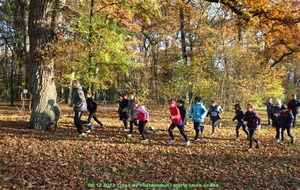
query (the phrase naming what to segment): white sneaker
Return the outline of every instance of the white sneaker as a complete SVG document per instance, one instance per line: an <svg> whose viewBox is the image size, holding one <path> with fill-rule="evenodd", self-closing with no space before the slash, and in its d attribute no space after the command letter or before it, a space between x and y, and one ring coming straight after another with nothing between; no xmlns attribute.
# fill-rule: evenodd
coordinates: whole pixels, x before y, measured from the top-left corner
<svg viewBox="0 0 300 190"><path fill-rule="evenodd" d="M198 139L193 140L196 142L197 142L200 140Z"/></svg>
<svg viewBox="0 0 300 190"><path fill-rule="evenodd" d="M291 141L292 144L295 144L295 136Z"/></svg>
<svg viewBox="0 0 300 190"><path fill-rule="evenodd" d="M239 141L239 138L236 138L235 141Z"/></svg>
<svg viewBox="0 0 300 190"><path fill-rule="evenodd" d="M87 130L86 133L91 133L91 130Z"/></svg>
<svg viewBox="0 0 300 190"><path fill-rule="evenodd" d="M186 146L189 146L190 145L190 141L187 141L186 144Z"/></svg>
<svg viewBox="0 0 300 190"><path fill-rule="evenodd" d="M171 139L169 142L169 144L172 144L176 141L172 139Z"/></svg>
<svg viewBox="0 0 300 190"><path fill-rule="evenodd" d="M275 139L277 140L275 141L279 143L281 141L279 139Z"/></svg>
<svg viewBox="0 0 300 190"><path fill-rule="evenodd" d="M132 137L132 134L126 134L126 137Z"/></svg>
<svg viewBox="0 0 300 190"><path fill-rule="evenodd" d="M87 134L86 133L82 133L77 136L81 137L87 137Z"/></svg>
<svg viewBox="0 0 300 190"><path fill-rule="evenodd" d="M212 133L211 136L214 136L216 134Z"/></svg>

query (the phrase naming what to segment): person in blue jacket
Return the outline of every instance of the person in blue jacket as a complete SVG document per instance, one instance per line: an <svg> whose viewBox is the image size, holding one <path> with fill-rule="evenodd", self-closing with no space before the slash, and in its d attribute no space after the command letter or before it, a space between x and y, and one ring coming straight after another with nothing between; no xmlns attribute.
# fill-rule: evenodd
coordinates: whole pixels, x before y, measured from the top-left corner
<svg viewBox="0 0 300 190"><path fill-rule="evenodd" d="M198 140L200 129L202 134L203 131L204 129L204 126L201 126L201 123L204 122L204 119L207 114L207 111L205 107L202 102L201 98L199 97L195 97L194 99L194 103L190 109L189 112L189 117L192 118L192 119L194 123L194 129L196 133L194 139L196 143Z"/></svg>
<svg viewBox="0 0 300 190"><path fill-rule="evenodd" d="M267 109L266 112L267 110L268 120L268 125L271 125L271 120L272 108L274 105L272 102L272 98L268 98L268 101L266 105Z"/></svg>
<svg viewBox="0 0 300 190"><path fill-rule="evenodd" d="M220 106L216 104L216 101L212 101L210 106L209 109L207 116L209 116L212 123L212 131L211 136L214 136L215 131L215 127L218 126L219 128L221 124L220 119L221 121L221 117L220 115L223 111L224 110Z"/></svg>

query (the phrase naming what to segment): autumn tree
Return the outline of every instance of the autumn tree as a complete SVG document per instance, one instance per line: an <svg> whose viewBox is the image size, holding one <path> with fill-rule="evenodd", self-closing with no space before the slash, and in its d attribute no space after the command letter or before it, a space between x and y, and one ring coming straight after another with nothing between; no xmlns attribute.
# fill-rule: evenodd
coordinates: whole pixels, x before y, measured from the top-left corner
<svg viewBox="0 0 300 190"><path fill-rule="evenodd" d="M60 115L59 110L56 103L57 95L54 76L54 59L55 53L53 50L53 45L56 39L57 26L58 22L59 11L64 2L57 0L31 0L29 8L29 20L28 18L30 45L29 58L27 64L27 74L29 78L29 88L32 95L32 110L29 127L35 129L45 129L51 125L56 123Z"/></svg>

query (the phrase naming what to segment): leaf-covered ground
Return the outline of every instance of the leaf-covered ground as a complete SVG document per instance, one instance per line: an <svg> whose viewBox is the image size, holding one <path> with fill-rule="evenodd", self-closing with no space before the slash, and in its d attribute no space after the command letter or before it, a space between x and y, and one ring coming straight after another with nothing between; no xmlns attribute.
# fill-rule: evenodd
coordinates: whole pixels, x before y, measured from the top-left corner
<svg viewBox="0 0 300 190"><path fill-rule="evenodd" d="M117 105L101 105L98 111L99 119L107 126L103 131L97 124L93 133L86 138L78 138L73 122L73 114L71 108L61 104L62 115L60 128L48 131L36 131L26 128L29 116L22 113L19 106L8 106L8 103L0 103L0 189L99 189L107 188L116 189L137 189L143 187L147 189L204 189L208 188L223 189L300 189L300 128L293 128L292 133L296 138L296 143L291 145L289 137L285 134L287 143L283 146L275 142L275 129L266 125L265 112L260 112L264 120L262 128L255 136L261 141L261 147L250 152L246 151L249 143L241 128L240 131L241 141L235 141L235 122L232 122L233 112L223 113L223 126L217 129L215 136L210 137L211 128L210 123L206 121L204 135L198 143L193 142L194 131L191 123L185 127L188 136L192 142L189 147L185 147L184 141L180 136L179 131L175 128L176 142L172 145L168 145L169 137L167 130L170 123L167 109L148 109L151 118L148 125L153 126L157 129L156 133L148 132L149 140L141 142L136 126L134 130L134 135L130 138L125 138L121 122L117 119Z"/></svg>

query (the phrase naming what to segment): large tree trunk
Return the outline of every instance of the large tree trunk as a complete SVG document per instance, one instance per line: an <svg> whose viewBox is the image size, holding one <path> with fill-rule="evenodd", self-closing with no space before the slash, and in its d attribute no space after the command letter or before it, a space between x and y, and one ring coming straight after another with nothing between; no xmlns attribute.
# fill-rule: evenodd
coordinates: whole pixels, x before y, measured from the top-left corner
<svg viewBox="0 0 300 190"><path fill-rule="evenodd" d="M27 72L29 79L29 88L32 95L32 109L29 127L33 129L48 129L51 125L56 124L60 116L60 112L56 103L57 95L54 79L54 55L52 47L55 41L55 28L57 24L58 10L60 5L58 0L31 0L30 3L29 18L28 22L29 26L29 35L30 41L29 60L27 63Z"/></svg>

